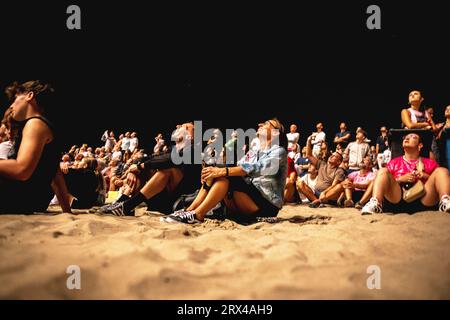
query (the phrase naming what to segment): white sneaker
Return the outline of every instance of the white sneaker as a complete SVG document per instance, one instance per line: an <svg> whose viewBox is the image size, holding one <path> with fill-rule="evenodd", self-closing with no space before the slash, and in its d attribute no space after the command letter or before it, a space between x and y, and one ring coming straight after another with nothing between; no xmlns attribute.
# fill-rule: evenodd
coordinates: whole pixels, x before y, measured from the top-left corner
<svg viewBox="0 0 450 320"><path fill-rule="evenodd" d="M49 205L51 206L55 205L59 205L59 203L56 194L52 199Z"/></svg>
<svg viewBox="0 0 450 320"><path fill-rule="evenodd" d="M377 198L373 197L372 197L366 205L365 204L360 213L364 215L366 214L383 213L382 208Z"/></svg>
<svg viewBox="0 0 450 320"><path fill-rule="evenodd" d="M439 206L439 211L444 212L450 213L450 196L446 195L442 197Z"/></svg>

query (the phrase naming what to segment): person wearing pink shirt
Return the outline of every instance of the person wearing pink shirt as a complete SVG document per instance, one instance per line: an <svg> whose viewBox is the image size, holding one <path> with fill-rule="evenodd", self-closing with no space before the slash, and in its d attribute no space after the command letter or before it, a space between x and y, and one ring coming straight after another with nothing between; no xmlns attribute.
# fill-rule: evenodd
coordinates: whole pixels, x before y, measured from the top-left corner
<svg viewBox="0 0 450 320"><path fill-rule="evenodd" d="M344 207L351 207L355 206L355 201L358 202L362 199L371 182L375 179L375 174L372 170L372 162L370 156L366 156L363 160L359 171L355 171L349 174L344 182L341 183L344 189L345 200L344 203Z"/></svg>
<svg viewBox="0 0 450 320"><path fill-rule="evenodd" d="M380 169L374 181L372 199L362 208L362 214L382 213L383 211L400 212L407 212L411 213L426 210L434 210L437 203L439 203L439 211L450 213L450 178L448 170L439 166L435 161L427 158L420 157L420 152L423 146L420 136L415 133L410 133L403 138L402 144L404 151L404 156L398 157L391 160L385 168ZM403 201L403 187L408 184L411 185L415 184L419 179L424 183L425 195L421 198L410 203ZM418 170L417 166L421 161L423 164L423 170Z"/></svg>

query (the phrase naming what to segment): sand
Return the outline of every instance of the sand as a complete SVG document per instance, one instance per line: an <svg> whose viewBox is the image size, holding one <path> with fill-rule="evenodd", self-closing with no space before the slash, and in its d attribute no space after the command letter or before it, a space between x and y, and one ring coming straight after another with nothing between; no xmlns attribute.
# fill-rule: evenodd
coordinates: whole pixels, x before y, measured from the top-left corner
<svg viewBox="0 0 450 320"><path fill-rule="evenodd" d="M450 214L435 212L424 212L413 214L361 216L357 210L330 208L311 209L306 206L285 205L279 216L281 221L276 223L260 222L249 225L241 225L231 221L208 220L204 223L192 226L186 225L161 223L157 213L146 213L144 208L139 210L140 217L116 217L91 214L23 215L0 215L0 299L450 299ZM66 284L68 276L66 272L68 265L79 265L81 290L68 290ZM371 265L379 266L381 273L381 289L367 289L367 268Z"/></svg>

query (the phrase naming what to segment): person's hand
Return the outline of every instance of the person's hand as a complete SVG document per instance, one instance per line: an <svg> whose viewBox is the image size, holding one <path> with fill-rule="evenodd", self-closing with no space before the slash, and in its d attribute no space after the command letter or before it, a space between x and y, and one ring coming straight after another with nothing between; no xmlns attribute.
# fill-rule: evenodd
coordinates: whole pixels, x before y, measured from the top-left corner
<svg viewBox="0 0 450 320"><path fill-rule="evenodd" d="M60 168L63 174L67 174L69 170L67 169L69 169L69 165L66 163L60 163Z"/></svg>
<svg viewBox="0 0 450 320"><path fill-rule="evenodd" d="M325 201L326 197L326 193L325 192L321 192L320 197L319 195L319 200L324 201Z"/></svg>
<svg viewBox="0 0 450 320"><path fill-rule="evenodd" d="M416 178L416 175L412 173L409 173L399 177L397 181L401 183L410 183L415 182Z"/></svg>
<svg viewBox="0 0 450 320"><path fill-rule="evenodd" d="M444 125L444 123L438 123L436 126L436 128L440 130Z"/></svg>
<svg viewBox="0 0 450 320"><path fill-rule="evenodd" d="M226 174L226 170L225 168L211 167L206 167L202 169L201 177L201 181L204 182L208 180L208 179L212 179L225 176Z"/></svg>
<svg viewBox="0 0 450 320"><path fill-rule="evenodd" d="M131 172L130 171L127 175L126 180L127 185L133 190L136 185L137 181L137 178L135 174Z"/></svg>
<svg viewBox="0 0 450 320"><path fill-rule="evenodd" d="M428 179L430 175L425 172L421 171L419 172L415 175L418 179L424 180L427 180Z"/></svg>

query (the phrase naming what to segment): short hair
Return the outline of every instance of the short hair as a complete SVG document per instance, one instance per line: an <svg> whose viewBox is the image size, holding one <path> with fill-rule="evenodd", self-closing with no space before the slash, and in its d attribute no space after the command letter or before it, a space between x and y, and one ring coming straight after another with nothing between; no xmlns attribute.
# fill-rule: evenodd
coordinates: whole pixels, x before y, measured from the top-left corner
<svg viewBox="0 0 450 320"><path fill-rule="evenodd" d="M270 121L275 121L276 123L276 127L280 132L280 134L285 132L285 130L283 124L275 117L273 118L271 118Z"/></svg>
<svg viewBox="0 0 450 320"><path fill-rule="evenodd" d="M357 132L357 133L360 132L364 135L365 138L367 138L367 132L366 131L362 129L358 129Z"/></svg>
<svg viewBox="0 0 450 320"><path fill-rule="evenodd" d="M23 94L33 92L36 100L40 108L47 109L49 108L54 97L54 88L48 83L43 82L39 80L31 80L33 81L28 81L21 84L17 82L13 83L5 89L5 93L10 101L14 100L17 94Z"/></svg>

